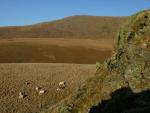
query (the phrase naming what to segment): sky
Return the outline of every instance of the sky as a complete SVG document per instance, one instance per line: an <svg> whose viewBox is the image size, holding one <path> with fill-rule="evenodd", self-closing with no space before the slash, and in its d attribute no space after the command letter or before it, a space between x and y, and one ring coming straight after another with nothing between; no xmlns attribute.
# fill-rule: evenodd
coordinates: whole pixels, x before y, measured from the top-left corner
<svg viewBox="0 0 150 113"><path fill-rule="evenodd" d="M63 18L68 16L79 15L84 15L103 16L129 16L141 10L147 9L150 8L150 0L0 0L0 26L9 26L28 25L42 22L55 20Z"/></svg>

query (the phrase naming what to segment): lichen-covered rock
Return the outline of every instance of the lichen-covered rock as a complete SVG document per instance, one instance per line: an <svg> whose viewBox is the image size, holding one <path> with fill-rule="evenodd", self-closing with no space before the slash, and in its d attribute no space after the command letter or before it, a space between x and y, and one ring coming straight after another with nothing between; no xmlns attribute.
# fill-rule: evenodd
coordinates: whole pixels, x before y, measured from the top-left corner
<svg viewBox="0 0 150 113"><path fill-rule="evenodd" d="M144 90L150 89L150 10L145 10L147 11L142 11L132 16L131 17L120 29L114 41L114 48L113 52L112 57L107 60L106 60L104 64L97 64L97 71L95 77L94 77L87 81L84 85L84 87L80 88L79 89L76 94L72 97L68 103L72 103L73 104L72 108L70 112L73 113L88 113L90 108L102 102L102 100L106 100L111 98L111 93L116 91L116 90L128 87L134 92L131 93L138 93ZM132 113L137 110L136 109L135 111L134 106L132 110L128 110L124 113ZM141 102L141 99L137 101ZM148 109L149 111L150 109L150 105ZM105 112L108 113L113 113L111 112ZM139 112L142 113L144 112Z"/></svg>
<svg viewBox="0 0 150 113"><path fill-rule="evenodd" d="M149 47L150 41L150 10L146 11L143 11L132 16L128 21L120 30L115 40L114 47L114 53L107 64L108 64L108 70L109 68L112 70L118 68L122 74L121 76L124 76L126 81L130 84L129 85L133 91L137 92L149 88L150 84L149 85L146 81L150 80L150 66L149 68L150 60L150 45Z"/></svg>
<svg viewBox="0 0 150 113"><path fill-rule="evenodd" d="M108 102L109 106L104 105L102 108L102 104L98 105L97 111L91 112L89 113L113 113L117 111L120 113L124 112L125 113L149 113L150 111L150 103L144 104L146 105L139 104L142 103L143 99L133 95L137 95L137 93L143 97L147 94L142 92L148 91L148 94L146 101L147 100L150 94L150 41L150 10L146 10L148 11L143 11L134 15L129 19L127 23L124 24L117 35L114 41L114 49L112 57L108 59L105 63L107 64L105 64L107 68L108 74L103 80L101 91L100 96L101 94L100 103L103 100L108 100L109 98L109 101L105 101L104 103ZM129 98L129 102L131 97L135 99L136 100L133 100L138 102L138 106L134 107L137 103L135 103L132 101L129 103L132 104L128 107L127 108L127 104L123 103L123 104L121 102L124 97L116 93L118 90L123 88L126 87L130 88L133 94L130 98L130 96L125 99ZM115 97L115 99L114 100L112 96L110 96L114 91L119 97ZM122 104L123 105L125 106L121 109L118 107ZM94 106L94 101L93 104Z"/></svg>

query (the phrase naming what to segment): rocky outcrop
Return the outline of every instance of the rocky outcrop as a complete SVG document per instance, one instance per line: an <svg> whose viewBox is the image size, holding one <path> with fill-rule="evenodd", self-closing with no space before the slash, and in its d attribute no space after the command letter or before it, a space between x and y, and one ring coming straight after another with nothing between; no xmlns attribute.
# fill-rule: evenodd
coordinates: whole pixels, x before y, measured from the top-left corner
<svg viewBox="0 0 150 113"><path fill-rule="evenodd" d="M149 84L150 78L150 33L150 10L147 11L143 11L132 16L130 20L121 28L116 39L115 38L114 52L113 56L107 61L108 66L107 64L108 69L113 70L117 69L118 70L122 73L119 75L124 77L126 82L128 83L130 88L134 91L137 92L150 88L150 82Z"/></svg>
<svg viewBox="0 0 150 113"><path fill-rule="evenodd" d="M68 101L64 102L63 107L60 107L59 112L61 113L119 113L147 113L150 109L150 103L145 101L149 101L148 97L150 96L149 90L150 88L150 10L146 10L138 13L132 16L120 29L114 41L114 48L112 57L107 60L104 64L98 64L97 69L96 76L90 79L78 89L78 90ZM134 98L131 105L132 106L128 105L131 98ZM94 105L96 108L95 112L93 110ZM121 105L122 110L117 108ZM127 109L132 108L131 111ZM121 90L125 88L127 90ZM135 105L134 102L138 102ZM137 107L133 107L137 105Z"/></svg>

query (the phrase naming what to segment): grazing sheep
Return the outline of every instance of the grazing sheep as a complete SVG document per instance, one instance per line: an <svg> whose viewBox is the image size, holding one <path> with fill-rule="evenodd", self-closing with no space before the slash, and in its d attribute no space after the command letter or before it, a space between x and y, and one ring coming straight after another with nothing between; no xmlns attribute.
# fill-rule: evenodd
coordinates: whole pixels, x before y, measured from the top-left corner
<svg viewBox="0 0 150 113"><path fill-rule="evenodd" d="M62 81L63 82L59 82L59 88L64 89L66 86L66 82Z"/></svg>
<svg viewBox="0 0 150 113"><path fill-rule="evenodd" d="M59 91L62 89L58 88L55 90Z"/></svg>
<svg viewBox="0 0 150 113"><path fill-rule="evenodd" d="M41 89L38 87L36 87L35 90L38 91Z"/></svg>
<svg viewBox="0 0 150 113"><path fill-rule="evenodd" d="M39 96L40 95L44 94L46 91L42 89L40 90L39 90L38 94L39 92Z"/></svg>
<svg viewBox="0 0 150 113"><path fill-rule="evenodd" d="M26 95L24 94L26 93L20 92L19 93L19 99L21 99L25 98Z"/></svg>

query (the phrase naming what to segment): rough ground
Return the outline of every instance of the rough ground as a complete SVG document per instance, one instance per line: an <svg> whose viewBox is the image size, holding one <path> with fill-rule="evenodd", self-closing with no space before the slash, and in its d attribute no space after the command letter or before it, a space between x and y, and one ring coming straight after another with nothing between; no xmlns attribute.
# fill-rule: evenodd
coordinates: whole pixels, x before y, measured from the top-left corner
<svg viewBox="0 0 150 113"><path fill-rule="evenodd" d="M79 87L77 92L70 98L62 104L59 106L60 107L49 112L54 113L150 113L150 105L149 101L150 91L150 10L142 11L134 15L129 19L127 23L123 25L123 26L118 33L117 37L115 38L114 49L112 57L107 60L104 64L99 64L97 67L97 72L95 76L90 79L84 84L80 87Z"/></svg>
<svg viewBox="0 0 150 113"><path fill-rule="evenodd" d="M33 64L25 63L21 64L13 63L5 64L1 63L0 66L0 113L39 113L46 110L67 97L84 81L88 78L93 76L95 72L95 65L90 65L86 64L81 65L77 64L55 64L47 63L43 64L37 63ZM58 88L58 83L61 81L66 81L66 88L63 90L59 91L55 90ZM36 86L41 87L45 90L47 90L45 94L39 96L35 89ZM20 91L24 91L27 96L23 99L18 99L19 94Z"/></svg>

